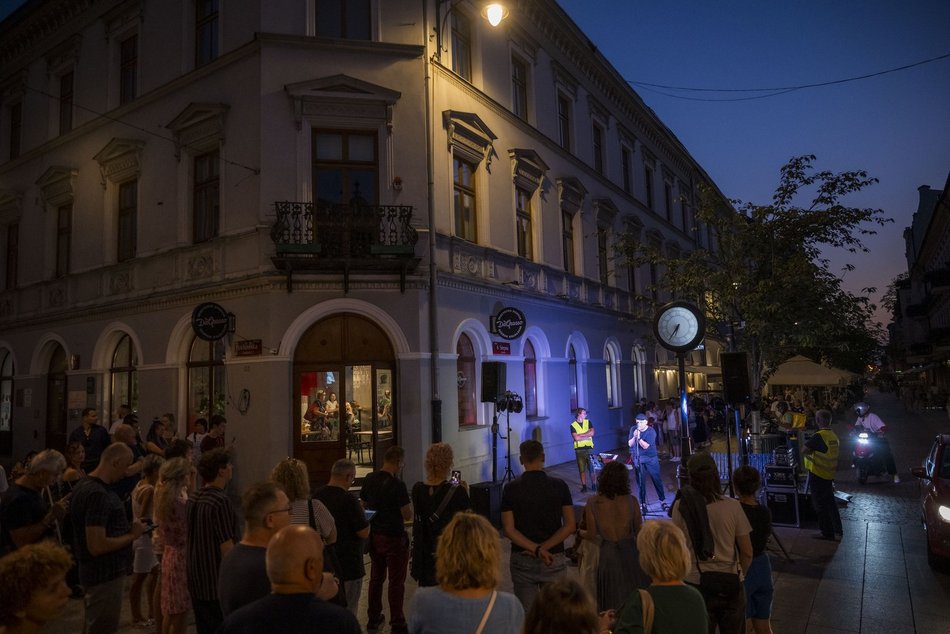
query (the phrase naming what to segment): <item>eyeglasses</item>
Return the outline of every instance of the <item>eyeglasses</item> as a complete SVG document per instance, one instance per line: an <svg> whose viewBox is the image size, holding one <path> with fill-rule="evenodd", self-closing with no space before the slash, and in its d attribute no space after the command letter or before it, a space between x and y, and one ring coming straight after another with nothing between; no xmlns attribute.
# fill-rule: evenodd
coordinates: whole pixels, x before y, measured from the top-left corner
<svg viewBox="0 0 950 634"><path fill-rule="evenodd" d="M277 509L269 512L268 511L267 515L271 515L271 514L287 512L288 514L292 512L293 508L294 507L290 506L289 507Z"/></svg>

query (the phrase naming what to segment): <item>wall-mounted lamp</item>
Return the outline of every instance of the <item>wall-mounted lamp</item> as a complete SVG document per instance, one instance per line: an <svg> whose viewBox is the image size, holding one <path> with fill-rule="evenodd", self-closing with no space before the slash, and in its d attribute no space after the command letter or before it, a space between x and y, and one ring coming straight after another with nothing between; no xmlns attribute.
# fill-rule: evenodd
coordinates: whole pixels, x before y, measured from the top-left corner
<svg viewBox="0 0 950 634"><path fill-rule="evenodd" d="M436 25L435 30L437 49L433 58L441 62L441 56L443 51L447 52L449 50L443 46L443 38L446 25L448 18L451 14L453 9L461 0L438 0L437 5ZM492 27L496 27L509 15L509 11L503 3L497 2L483 2L481 11L480 12L482 17L487 20ZM443 11L443 5L450 4L448 8Z"/></svg>

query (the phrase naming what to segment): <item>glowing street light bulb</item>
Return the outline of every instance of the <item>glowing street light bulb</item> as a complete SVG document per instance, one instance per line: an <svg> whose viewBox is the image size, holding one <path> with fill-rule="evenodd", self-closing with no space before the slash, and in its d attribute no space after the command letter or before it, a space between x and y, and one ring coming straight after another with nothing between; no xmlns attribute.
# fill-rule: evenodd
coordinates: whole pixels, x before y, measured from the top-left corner
<svg viewBox="0 0 950 634"><path fill-rule="evenodd" d="M491 3L486 6L484 10L484 15L492 27L496 27L507 15L508 11L501 3Z"/></svg>

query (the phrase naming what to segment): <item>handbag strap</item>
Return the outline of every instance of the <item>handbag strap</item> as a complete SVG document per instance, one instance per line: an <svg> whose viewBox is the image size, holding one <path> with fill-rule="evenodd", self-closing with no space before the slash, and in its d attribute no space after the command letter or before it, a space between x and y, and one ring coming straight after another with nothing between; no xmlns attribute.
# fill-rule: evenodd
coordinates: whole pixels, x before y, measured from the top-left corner
<svg viewBox="0 0 950 634"><path fill-rule="evenodd" d="M641 598L643 621L643 626L645 634L651 634L654 621L655 611L655 606L652 596L648 590L639 589L640 598Z"/></svg>
<svg viewBox="0 0 950 634"><path fill-rule="evenodd" d="M442 513L445 509L452 497L453 497L458 485L451 484L449 489L443 497L439 505L433 513L427 518L430 523L434 523L438 521Z"/></svg>
<svg viewBox="0 0 950 634"><path fill-rule="evenodd" d="M482 634L484 628L493 609L497 596L497 591L493 590L488 604L480 622L474 634Z"/></svg>

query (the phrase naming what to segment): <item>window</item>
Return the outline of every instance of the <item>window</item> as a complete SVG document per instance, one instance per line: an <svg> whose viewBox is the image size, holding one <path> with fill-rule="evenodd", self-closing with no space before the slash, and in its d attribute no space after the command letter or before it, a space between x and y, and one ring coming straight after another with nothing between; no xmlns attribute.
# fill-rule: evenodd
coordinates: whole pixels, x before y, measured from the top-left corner
<svg viewBox="0 0 950 634"><path fill-rule="evenodd" d="M608 230L604 227L598 227L597 233L598 255L598 259L599 279L601 284L606 286L609 280L608 263Z"/></svg>
<svg viewBox="0 0 950 634"><path fill-rule="evenodd" d="M376 134L371 132L315 130L313 134L313 151L314 163L313 168L314 198L321 204L376 205L378 198L378 162Z"/></svg>
<svg viewBox="0 0 950 634"><path fill-rule="evenodd" d="M120 90L119 100L120 104L125 104L136 98L137 91L138 48L137 43L137 35L133 35L120 42L119 46L120 68Z"/></svg>
<svg viewBox="0 0 950 634"><path fill-rule="evenodd" d="M464 16L456 12L452 12L452 29L451 33L452 43L452 70L459 75L467 80L471 81L471 74L472 70L471 65L472 60L471 53L471 28L469 20Z"/></svg>
<svg viewBox="0 0 950 634"><path fill-rule="evenodd" d="M226 395L225 385L224 346L223 340L206 341L196 337L192 343L187 364L188 382L188 428L191 428L195 418L208 418L216 414L224 414Z"/></svg>
<svg viewBox="0 0 950 634"><path fill-rule="evenodd" d="M612 346L606 346L604 360L605 360L606 398L608 408L617 407L620 405L619 398L619 366L618 357Z"/></svg>
<svg viewBox="0 0 950 634"><path fill-rule="evenodd" d="M578 374L576 354L573 344L570 344L568 351L568 358L569 370L568 374L569 382L569 393L570 407L572 412L577 410L578 405Z"/></svg>
<svg viewBox="0 0 950 634"><path fill-rule="evenodd" d="M568 97L559 94L557 98L558 138L559 145L566 150L571 151L571 139L572 135L571 116L571 103Z"/></svg>
<svg viewBox="0 0 950 634"><path fill-rule="evenodd" d="M477 363L474 347L469 337L465 334L461 334L456 347L457 359L458 412L459 427L472 426L477 424L476 393L476 371Z"/></svg>
<svg viewBox="0 0 950 634"><path fill-rule="evenodd" d="M517 233L517 245L518 255L529 260L533 258L533 245L531 195L527 190L520 188L516 188L516 211Z"/></svg>
<svg viewBox="0 0 950 634"><path fill-rule="evenodd" d="M455 235L468 241L475 242L477 238L476 215L476 197L474 177L475 166L460 158L455 158L453 170L454 174L454 205Z"/></svg>
<svg viewBox="0 0 950 634"><path fill-rule="evenodd" d="M211 152L194 157L193 228L193 239L196 244L217 237L219 229L219 153L217 149Z"/></svg>
<svg viewBox="0 0 950 634"><path fill-rule="evenodd" d="M605 161L604 156L604 128L596 122L592 127L592 137L594 168L598 173L603 174Z"/></svg>
<svg viewBox="0 0 950 634"><path fill-rule="evenodd" d="M570 274L574 274L575 270L574 265L574 241L573 218L572 214L562 209L562 254L564 270Z"/></svg>
<svg viewBox="0 0 950 634"><path fill-rule="evenodd" d="M6 242L5 265L5 289L9 290L17 287L18 268L18 251L19 223L14 223L7 226Z"/></svg>
<svg viewBox="0 0 950 634"><path fill-rule="evenodd" d="M72 205L68 204L57 208L56 258L56 267L55 274L57 278L69 274L70 264L71 234L71 228Z"/></svg>
<svg viewBox="0 0 950 634"><path fill-rule="evenodd" d="M625 146L621 146L621 153L622 183L623 190L627 193L632 193L632 154L630 149Z"/></svg>
<svg viewBox="0 0 950 634"><path fill-rule="evenodd" d="M119 191L117 245L117 261L121 262L133 258L136 252L137 230L137 181L133 180L119 185Z"/></svg>
<svg viewBox="0 0 950 634"><path fill-rule="evenodd" d="M530 417L534 417L538 416L538 396L537 363L535 350L531 341L526 339L524 346L524 380L525 384L524 401L524 405L526 416Z"/></svg>
<svg viewBox="0 0 950 634"><path fill-rule="evenodd" d="M218 31L219 19L219 0L196 0L195 5L196 9L195 30L195 66L200 67L217 58L219 54L219 35Z"/></svg>
<svg viewBox="0 0 950 634"><path fill-rule="evenodd" d="M115 348L110 369L111 386L110 395L110 411L116 411L120 405L128 404L133 412L138 410L137 354L130 338L127 334L123 334Z"/></svg>
<svg viewBox="0 0 950 634"><path fill-rule="evenodd" d="M64 134L72 130L73 101L74 95L74 75L72 70L60 76L59 97L59 134Z"/></svg>
<svg viewBox="0 0 950 634"><path fill-rule="evenodd" d="M370 0L316 0L316 35L320 37L359 40L371 40L371 19Z"/></svg>
<svg viewBox="0 0 950 634"><path fill-rule="evenodd" d="M9 159L12 160L20 156L22 127L22 101L9 105Z"/></svg>
<svg viewBox="0 0 950 634"><path fill-rule="evenodd" d="M666 219L671 222L673 221L673 201L672 186L670 182L666 181L664 183L664 199Z"/></svg>
<svg viewBox="0 0 950 634"><path fill-rule="evenodd" d="M654 196L653 189L654 185L653 181L654 177L654 170L647 166L646 165L644 169L645 183L645 202L647 207L652 210L654 206Z"/></svg>
<svg viewBox="0 0 950 634"><path fill-rule="evenodd" d="M7 349L2 349L0 353L0 454L8 455L12 454L12 410L14 390L14 371L13 354Z"/></svg>
<svg viewBox="0 0 950 634"><path fill-rule="evenodd" d="M522 61L516 57L512 56L511 62L512 84L512 112L520 118L527 121L527 65Z"/></svg>
<svg viewBox="0 0 950 634"><path fill-rule="evenodd" d="M691 207L687 199L682 198L680 202L681 206L681 216L682 228L684 232L688 232L690 227L689 224L691 213Z"/></svg>
<svg viewBox="0 0 950 634"><path fill-rule="evenodd" d="M627 274L628 290L630 293L635 295L638 294L637 275L637 267L633 264L627 264Z"/></svg>
<svg viewBox="0 0 950 634"><path fill-rule="evenodd" d="M656 262L650 262L649 266L650 280L650 293L651 297L654 302L658 299L657 279L658 275L657 270L657 266Z"/></svg>

